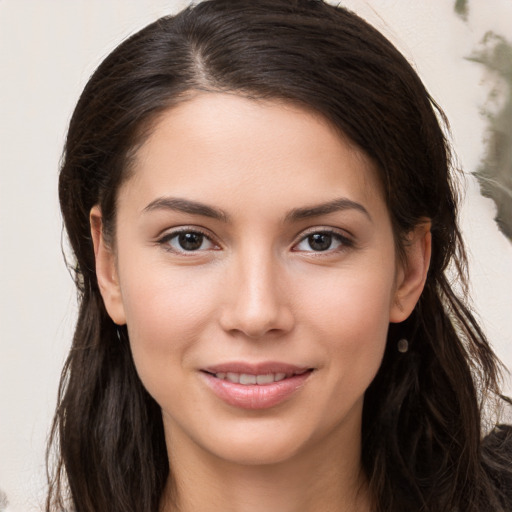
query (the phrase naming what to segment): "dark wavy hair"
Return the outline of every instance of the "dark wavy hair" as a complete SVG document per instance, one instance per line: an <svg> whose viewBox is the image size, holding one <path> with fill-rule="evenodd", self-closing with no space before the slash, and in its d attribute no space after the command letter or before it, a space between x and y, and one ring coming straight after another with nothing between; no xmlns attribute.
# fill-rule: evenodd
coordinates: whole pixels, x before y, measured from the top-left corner
<svg viewBox="0 0 512 512"><path fill-rule="evenodd" d="M79 512L155 512L172 469L168 464L160 409L138 379L123 327L119 332L106 311L98 288L89 220L90 208L100 204L106 237L115 233L116 193L132 171L133 156L160 114L197 91L231 92L249 98L284 100L321 114L375 162L385 194L398 250L403 250L407 234L426 217L432 221L432 257L425 288L413 313L404 323L390 326L386 351L381 368L364 396L362 464L378 512L505 512L511 506L512 480L510 462L510 430L500 426L483 442L482 411L487 398L498 397L499 363L470 310L454 288L465 294L466 258L456 218L457 204L445 117L405 58L380 33L350 11L318 0L210 0L155 22L126 40L103 61L84 89L71 120L61 167L59 193L65 226L76 261L72 265L78 290L79 314L71 351L64 367L48 455L50 486L45 510L75 510ZM396 341L404 336L411 344L407 354L397 352Z"/></svg>

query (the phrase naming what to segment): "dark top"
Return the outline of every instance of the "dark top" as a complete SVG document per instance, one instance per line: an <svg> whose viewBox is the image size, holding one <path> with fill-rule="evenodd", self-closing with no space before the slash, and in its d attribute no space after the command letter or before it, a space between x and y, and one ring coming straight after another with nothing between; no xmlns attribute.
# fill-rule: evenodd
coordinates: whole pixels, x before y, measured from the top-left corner
<svg viewBox="0 0 512 512"><path fill-rule="evenodd" d="M496 497L500 502L505 511L512 511L512 425L498 425L493 431L484 438L482 445L482 456L484 468L496 488Z"/></svg>

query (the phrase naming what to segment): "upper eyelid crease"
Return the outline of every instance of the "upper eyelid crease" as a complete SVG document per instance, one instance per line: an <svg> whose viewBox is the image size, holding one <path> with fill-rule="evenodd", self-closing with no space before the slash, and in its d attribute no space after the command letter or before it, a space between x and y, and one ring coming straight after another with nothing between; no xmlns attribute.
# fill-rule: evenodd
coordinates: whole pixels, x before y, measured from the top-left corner
<svg viewBox="0 0 512 512"><path fill-rule="evenodd" d="M298 236L301 238L305 238L313 234L318 233L325 233L339 236L345 238L351 238L354 236L345 229L327 226L312 226L301 231Z"/></svg>
<svg viewBox="0 0 512 512"><path fill-rule="evenodd" d="M310 231L303 232L298 240L294 245L296 245L302 242L311 236L317 233L327 234L342 241L343 244L347 246L354 246L355 242L352 236L348 234L345 234L337 230L331 229L313 229Z"/></svg>
<svg viewBox="0 0 512 512"><path fill-rule="evenodd" d="M157 237L163 239L171 238L179 235L185 233L194 233L199 234L208 238L212 237L206 233L202 230L194 227L195 228L184 227L186 228L177 227L179 228L174 228L170 230L165 230L162 234Z"/></svg>
<svg viewBox="0 0 512 512"><path fill-rule="evenodd" d="M174 228L168 231L164 231L158 238L157 242L165 241L171 239L184 233L195 233L200 235L206 238L212 242L216 244L214 237L210 234L206 232L206 231L196 227L188 227L186 226L182 228L180 227Z"/></svg>

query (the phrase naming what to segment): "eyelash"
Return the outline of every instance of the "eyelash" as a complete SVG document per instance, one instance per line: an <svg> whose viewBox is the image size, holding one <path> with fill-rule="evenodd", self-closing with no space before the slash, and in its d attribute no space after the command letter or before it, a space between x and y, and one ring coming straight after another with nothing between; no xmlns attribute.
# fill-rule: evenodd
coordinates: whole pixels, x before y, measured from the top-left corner
<svg viewBox="0 0 512 512"><path fill-rule="evenodd" d="M189 228L185 227L166 234L157 241L157 244L163 247L166 251L183 255L193 255L196 253L202 252L205 250L218 250L218 245L212 239L212 237L203 231L197 228ZM198 235L203 238L201 240L201 246L206 240L214 247L207 249L187 250L183 248L180 249L174 248L170 245L170 241L179 237L181 235Z"/></svg>
<svg viewBox="0 0 512 512"><path fill-rule="evenodd" d="M315 228L304 234L303 234L298 242L294 244L293 249L296 252L312 253L316 255L329 254L336 252L340 252L354 247L355 243L352 239L336 230L330 229ZM326 235L332 238L331 241L337 241L340 245L335 248L328 248L324 250L306 250L296 249L299 245L315 235Z"/></svg>
<svg viewBox="0 0 512 512"><path fill-rule="evenodd" d="M211 236L198 228L189 228L185 227L166 234L157 241L157 244L163 247L166 251L178 254L187 255L191 255L208 250L218 250L219 246L213 241ZM292 246L292 251L297 252L309 253L321 255L324 254L331 254L334 252L339 252L354 247L354 241L350 238L333 229L323 229L315 228L302 235L299 241ZM315 250L310 246L311 250L296 249L298 246L315 235L327 235L330 239L330 246L334 240L340 245L338 247ZM197 235L201 237L201 244L197 249L189 250L183 248L178 249L171 246L170 241L177 238L181 235ZM200 248L205 241L214 246L207 249Z"/></svg>

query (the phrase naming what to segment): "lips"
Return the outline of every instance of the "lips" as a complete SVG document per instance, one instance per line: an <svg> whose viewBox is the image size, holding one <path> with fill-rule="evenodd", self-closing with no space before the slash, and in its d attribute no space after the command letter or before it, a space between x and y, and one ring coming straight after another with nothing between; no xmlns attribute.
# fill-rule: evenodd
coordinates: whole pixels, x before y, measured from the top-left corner
<svg viewBox="0 0 512 512"><path fill-rule="evenodd" d="M201 372L206 383L216 396L231 406L247 409L263 409L273 407L290 398L300 390L313 372L312 368L273 362L253 365L245 363L230 363L218 365L202 369Z"/></svg>
<svg viewBox="0 0 512 512"><path fill-rule="evenodd" d="M223 373L225 372L215 373L215 377L222 380L226 380L230 382L245 385L256 385L254 384L263 385L270 384L274 382L278 382L288 377L285 373L265 374L256 375L244 373L237 373L231 372ZM289 378L292 375L288 375Z"/></svg>

